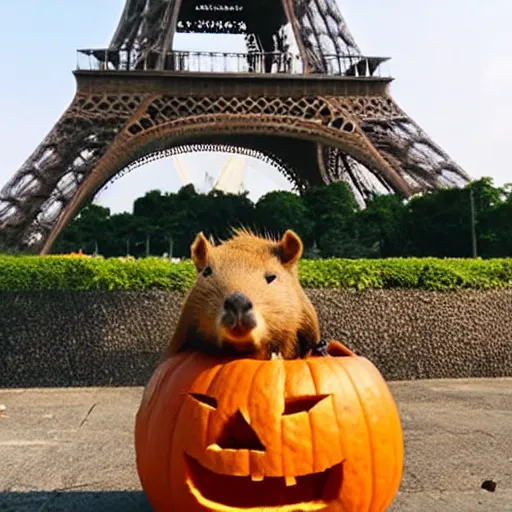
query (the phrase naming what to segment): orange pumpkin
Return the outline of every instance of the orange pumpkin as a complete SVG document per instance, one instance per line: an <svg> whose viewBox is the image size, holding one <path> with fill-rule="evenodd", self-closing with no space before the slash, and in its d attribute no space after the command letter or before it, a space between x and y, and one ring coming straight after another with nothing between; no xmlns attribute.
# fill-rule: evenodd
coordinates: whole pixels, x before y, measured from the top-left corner
<svg viewBox="0 0 512 512"><path fill-rule="evenodd" d="M139 476L149 502L155 511L228 511L241 510L383 512L388 508L398 490L403 470L403 438L397 407L382 376L370 361L353 353L337 342L331 342L329 351L333 357L313 357L295 360L220 359L197 353L181 353L160 364L146 387L136 419L135 444Z"/></svg>

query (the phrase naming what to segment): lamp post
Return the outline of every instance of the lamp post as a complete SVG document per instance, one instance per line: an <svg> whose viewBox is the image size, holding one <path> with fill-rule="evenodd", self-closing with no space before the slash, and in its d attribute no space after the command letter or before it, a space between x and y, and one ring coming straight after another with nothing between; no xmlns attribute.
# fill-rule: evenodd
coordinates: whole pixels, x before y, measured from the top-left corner
<svg viewBox="0 0 512 512"><path fill-rule="evenodd" d="M475 211L473 189L469 186L470 200L470 208L471 230L472 256L473 258L477 258L477 249L476 228Z"/></svg>

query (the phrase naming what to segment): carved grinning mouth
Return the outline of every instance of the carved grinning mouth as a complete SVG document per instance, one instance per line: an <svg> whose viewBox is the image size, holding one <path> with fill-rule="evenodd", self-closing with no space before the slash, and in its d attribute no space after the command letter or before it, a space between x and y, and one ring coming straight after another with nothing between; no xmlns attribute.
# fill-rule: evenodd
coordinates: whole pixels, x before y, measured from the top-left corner
<svg viewBox="0 0 512 512"><path fill-rule="evenodd" d="M319 473L313 473L295 478L275 477L266 477L262 480L255 481L249 476L235 476L216 473L204 467L196 459L184 453L185 461L185 476L188 487L197 500L203 505L213 510L225 511L242 509L247 510L275 509L284 512L301 511L305 512L321 510L339 495L343 479L342 462Z"/></svg>

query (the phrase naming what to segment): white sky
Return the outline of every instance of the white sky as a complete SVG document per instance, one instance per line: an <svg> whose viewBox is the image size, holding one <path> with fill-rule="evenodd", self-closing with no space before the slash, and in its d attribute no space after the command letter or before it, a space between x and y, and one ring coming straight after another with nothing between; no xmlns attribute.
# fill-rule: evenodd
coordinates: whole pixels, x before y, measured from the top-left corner
<svg viewBox="0 0 512 512"><path fill-rule="evenodd" d="M403 0L337 0L353 35L365 54L392 56L388 69L396 80L391 87L393 98L473 177L492 176L498 185L511 181L509 149L509 117L512 111L512 0L430 0L426 2ZM76 48L108 46L125 0L2 0L0 42L1 76L0 85L0 187L4 184L42 140L72 100L76 88L71 72L76 64ZM158 188L164 191L176 191L181 184L171 159L165 159L137 169L116 182L100 195L99 202L117 211L131 211L133 200L147 190ZM279 172L263 163L250 160L246 184L253 201L270 189L291 187ZM243 50L242 41L235 36L195 36L177 35L177 49L228 50ZM228 154L183 155L182 161L199 187L204 183L204 170L217 177L227 160Z"/></svg>

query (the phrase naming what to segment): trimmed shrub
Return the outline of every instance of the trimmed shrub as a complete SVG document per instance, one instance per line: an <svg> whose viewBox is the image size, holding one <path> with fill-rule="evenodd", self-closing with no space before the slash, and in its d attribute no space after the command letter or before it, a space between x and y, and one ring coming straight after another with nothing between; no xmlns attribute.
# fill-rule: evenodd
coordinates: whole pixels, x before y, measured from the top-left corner
<svg viewBox="0 0 512 512"><path fill-rule="evenodd" d="M395 258L380 260L356 260L348 259L302 260L299 266L299 274L302 285L307 288L334 288L362 290L399 288L447 291L465 288L479 289L512 288L512 259L497 259L491 260L471 259ZM190 259L176 264L159 258L134 259L130 258L112 258L108 259L78 256L24 256L0 255L0 291L57 290L134 290L155 289L184 292L190 287L195 278L195 269Z"/></svg>

